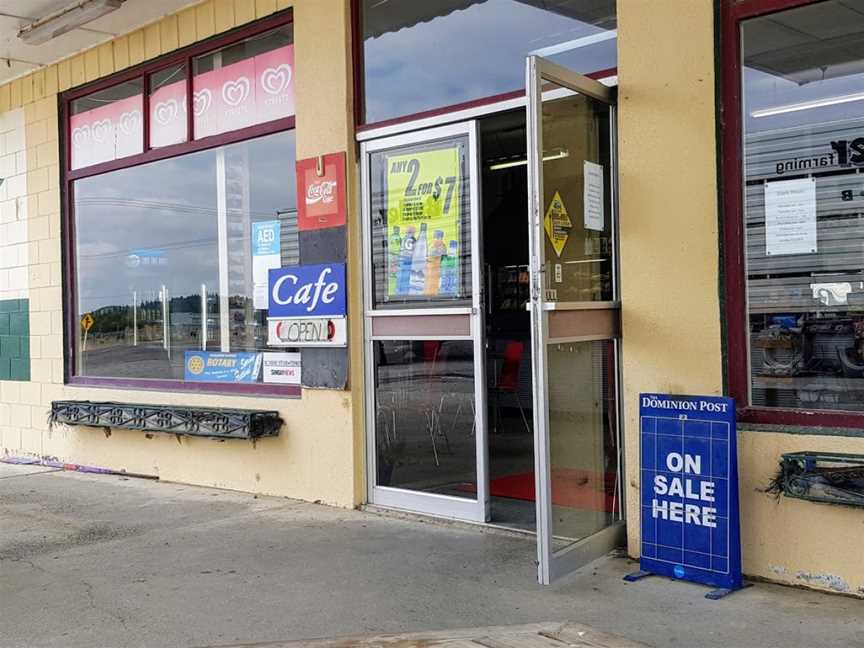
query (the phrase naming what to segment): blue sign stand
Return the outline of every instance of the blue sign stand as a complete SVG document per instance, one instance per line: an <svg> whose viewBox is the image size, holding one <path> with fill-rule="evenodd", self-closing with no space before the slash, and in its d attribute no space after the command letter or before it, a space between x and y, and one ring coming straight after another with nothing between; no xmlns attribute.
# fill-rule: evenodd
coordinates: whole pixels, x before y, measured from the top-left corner
<svg viewBox="0 0 864 648"><path fill-rule="evenodd" d="M749 585L742 582L737 462L736 418L734 399L722 397L640 394L641 491L641 547L640 570L623 578L627 581L635 581L650 575L660 575L680 580L687 580L715 587L706 597L715 600Z"/></svg>

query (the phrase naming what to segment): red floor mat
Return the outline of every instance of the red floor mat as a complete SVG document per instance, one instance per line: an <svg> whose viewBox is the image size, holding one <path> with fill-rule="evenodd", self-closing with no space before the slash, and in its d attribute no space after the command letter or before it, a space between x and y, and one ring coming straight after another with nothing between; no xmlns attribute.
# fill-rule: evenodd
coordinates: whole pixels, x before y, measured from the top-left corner
<svg viewBox="0 0 864 648"><path fill-rule="evenodd" d="M615 477L614 473L599 473L569 469L552 470L552 505L609 512L613 512L614 500ZM531 501L535 501L535 489L534 472L499 477L490 481L490 492L491 496ZM458 488L466 492L476 492L475 485L465 485Z"/></svg>

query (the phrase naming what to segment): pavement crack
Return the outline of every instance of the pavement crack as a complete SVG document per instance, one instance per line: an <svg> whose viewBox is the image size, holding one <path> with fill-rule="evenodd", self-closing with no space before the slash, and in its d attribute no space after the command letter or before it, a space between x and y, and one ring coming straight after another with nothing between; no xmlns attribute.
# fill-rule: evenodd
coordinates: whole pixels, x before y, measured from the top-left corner
<svg viewBox="0 0 864 648"><path fill-rule="evenodd" d="M64 469L60 468L55 469L47 470L16 475L9 475L0 477L0 480L14 479L19 478L29 477L43 475L59 472L63 472Z"/></svg>

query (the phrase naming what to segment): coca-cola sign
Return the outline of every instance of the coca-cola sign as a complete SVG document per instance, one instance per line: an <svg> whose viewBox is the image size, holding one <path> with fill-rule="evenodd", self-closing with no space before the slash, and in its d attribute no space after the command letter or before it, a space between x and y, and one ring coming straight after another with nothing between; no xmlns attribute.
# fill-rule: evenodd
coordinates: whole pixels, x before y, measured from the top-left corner
<svg viewBox="0 0 864 648"><path fill-rule="evenodd" d="M345 225L345 153L341 152L298 161L296 165L298 192L302 198L298 202L298 226L301 231Z"/></svg>
<svg viewBox="0 0 864 648"><path fill-rule="evenodd" d="M305 201L307 206L319 203L327 204L332 203L335 199L337 182L332 180L323 180L318 182L313 182L308 185Z"/></svg>

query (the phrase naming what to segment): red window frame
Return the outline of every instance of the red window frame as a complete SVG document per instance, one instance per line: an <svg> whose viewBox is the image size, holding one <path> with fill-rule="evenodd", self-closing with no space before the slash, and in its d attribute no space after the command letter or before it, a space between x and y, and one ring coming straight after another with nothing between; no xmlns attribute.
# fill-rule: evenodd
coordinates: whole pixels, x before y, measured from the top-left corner
<svg viewBox="0 0 864 648"><path fill-rule="evenodd" d="M864 424L864 414L836 411L755 407L749 404L748 320L746 294L746 280L743 187L743 126L742 121L740 24L744 20L820 2L825 0L722 0L721 8L722 102L721 106L722 146L721 186L724 216L723 252L726 334L727 376L729 393L737 400L739 420L750 423L851 428L861 428Z"/></svg>
<svg viewBox="0 0 864 648"><path fill-rule="evenodd" d="M174 379L110 378L76 375L78 318L75 246L74 182L79 179L231 144L296 128L294 116L275 120L195 140L192 101L193 59L259 34L293 23L293 12L289 9L250 24L210 38L140 64L123 71L61 93L59 100L61 131L61 166L63 173L61 184L63 212L64 292L65 335L64 354L64 379L69 385L150 390L286 396L301 396L301 387L292 385L205 383L190 382ZM143 88L143 153L71 170L70 103L75 100L120 83L142 78ZM187 142L150 149L149 114L149 79L151 74L175 65L184 65L186 73Z"/></svg>
<svg viewBox="0 0 864 648"><path fill-rule="evenodd" d="M351 0L352 42L353 75L354 79L354 116L357 133L384 127L401 124L469 109L492 105L501 102L526 96L525 89L518 89L498 94L474 99L456 104L452 104L374 122L367 123L365 113L365 87L364 44L361 0ZM601 79L617 75L619 69L615 67L586 74L589 78Z"/></svg>

